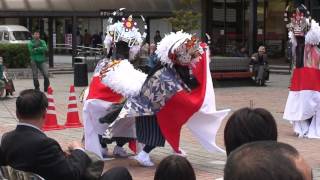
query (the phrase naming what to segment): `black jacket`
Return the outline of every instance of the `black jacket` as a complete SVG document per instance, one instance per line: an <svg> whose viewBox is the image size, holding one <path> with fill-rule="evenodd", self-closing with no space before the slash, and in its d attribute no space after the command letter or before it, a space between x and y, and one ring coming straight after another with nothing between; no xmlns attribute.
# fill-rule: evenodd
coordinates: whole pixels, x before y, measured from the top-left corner
<svg viewBox="0 0 320 180"><path fill-rule="evenodd" d="M5 165L4 154L2 149L0 145L0 166L1 166Z"/></svg>
<svg viewBox="0 0 320 180"><path fill-rule="evenodd" d="M60 146L55 140L48 137L40 131L32 127L22 125L18 125L16 129L12 131L5 134L2 139L1 146L5 160L5 164L19 170L35 173L39 175L47 180L75 180L82 179L85 170L90 162L89 157L81 150L73 150L70 156L65 156L65 155Z"/></svg>

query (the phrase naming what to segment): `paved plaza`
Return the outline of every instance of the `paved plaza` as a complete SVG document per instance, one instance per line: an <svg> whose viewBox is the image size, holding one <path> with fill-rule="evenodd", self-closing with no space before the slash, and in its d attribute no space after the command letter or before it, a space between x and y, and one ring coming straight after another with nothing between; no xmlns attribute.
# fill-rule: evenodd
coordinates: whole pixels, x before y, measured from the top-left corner
<svg viewBox="0 0 320 180"><path fill-rule="evenodd" d="M220 109L230 108L234 111L242 107L262 107L268 109L273 114L277 121L279 134L279 141L291 144L296 147L312 167L320 167L320 140L308 139L300 139L294 136L290 123L282 119L283 112L288 92L289 75L280 75L272 74L266 87L258 87L246 82L236 82L232 81L224 82L215 82L215 89L217 108ZM202 180L207 180L222 177L224 164L226 158L224 154L216 153L209 153L204 150L190 133L187 128L184 127L181 138L181 146L188 154L188 158L194 166L197 175L197 179ZM51 83L54 90L54 94L59 123L62 124L66 122L67 101L69 94L69 87L73 82L73 75L56 75L51 79ZM134 161L130 159L118 159L105 162L105 169L116 166L127 166L135 180L152 180L155 168L145 168L141 167ZM1 134L14 128L17 121L15 117L15 98L0 99L0 132ZM76 140L80 141L82 136L82 128L70 129L46 132L47 135L56 139L64 148L71 140ZM158 148L151 154L151 158L158 164L160 160L171 153L170 147L167 144L165 148ZM22 90L28 88L33 88L32 79L26 79L24 80L15 80L14 82L17 90L16 95ZM217 136L217 144L223 148L223 131L226 121L224 121ZM76 93L79 95L83 88L76 88ZM81 102L78 103L79 111L81 108Z"/></svg>

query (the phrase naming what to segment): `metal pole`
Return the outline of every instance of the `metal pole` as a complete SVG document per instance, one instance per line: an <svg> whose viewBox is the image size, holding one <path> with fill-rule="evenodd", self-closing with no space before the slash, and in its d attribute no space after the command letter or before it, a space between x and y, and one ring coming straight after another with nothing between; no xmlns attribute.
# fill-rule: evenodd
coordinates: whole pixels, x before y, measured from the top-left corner
<svg viewBox="0 0 320 180"><path fill-rule="evenodd" d="M48 22L48 45L49 53L48 51L49 59L49 67L52 68L54 67L54 59L53 44L53 18L51 17L49 17Z"/></svg>
<svg viewBox="0 0 320 180"><path fill-rule="evenodd" d="M28 27L29 31L33 33L32 22L32 17L29 17L28 20Z"/></svg>
<svg viewBox="0 0 320 180"><path fill-rule="evenodd" d="M266 27L267 12L268 3L267 0L264 0L264 13L263 11L264 15L263 22L264 20L263 25L264 23L263 28L263 43L265 47L266 45L266 31L267 25Z"/></svg>
<svg viewBox="0 0 320 180"><path fill-rule="evenodd" d="M227 54L227 2L228 1L224 0L224 54Z"/></svg>
<svg viewBox="0 0 320 180"><path fill-rule="evenodd" d="M147 30L146 34L147 32L147 34L145 42L149 43L150 45L150 18L148 17L146 17L146 23L148 27Z"/></svg>
<svg viewBox="0 0 320 180"><path fill-rule="evenodd" d="M258 4L257 0L252 0L250 4L249 11L250 9L249 26L249 53L250 55L254 53L256 51L257 37L257 4Z"/></svg>
<svg viewBox="0 0 320 180"><path fill-rule="evenodd" d="M247 3L243 0L241 0L241 4L242 20L242 41L243 47L244 45L247 50L248 47L245 41L247 36L246 35L247 31L246 30L246 18L245 3Z"/></svg>
<svg viewBox="0 0 320 180"><path fill-rule="evenodd" d="M78 17L74 16L72 18L72 65L74 64L75 60L76 53L77 47L77 37L76 39L77 33L77 18Z"/></svg>
<svg viewBox="0 0 320 180"><path fill-rule="evenodd" d="M211 0L202 0L201 3L201 13L202 11L201 20L201 30L202 38L205 39L205 33L208 33L210 36L212 29L212 5Z"/></svg>

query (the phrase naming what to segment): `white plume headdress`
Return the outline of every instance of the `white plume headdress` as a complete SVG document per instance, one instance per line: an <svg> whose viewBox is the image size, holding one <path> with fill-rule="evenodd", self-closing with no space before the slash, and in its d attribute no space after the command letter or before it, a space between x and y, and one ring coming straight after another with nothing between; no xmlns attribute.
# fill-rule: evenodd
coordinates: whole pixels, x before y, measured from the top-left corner
<svg viewBox="0 0 320 180"><path fill-rule="evenodd" d="M126 18L123 17L121 21L114 22L114 17L117 16L123 15L123 10L125 10L125 8L120 8L120 9L112 13L113 17L110 17L108 20L107 30L108 34L109 35L113 37L113 42L123 41L128 43L128 45L130 48L136 45L141 45L146 37L147 35L147 26L145 20L145 19L142 15L140 16L145 25L144 24L144 29L142 33L139 32L139 27L138 29L137 24L132 15L131 15Z"/></svg>
<svg viewBox="0 0 320 180"><path fill-rule="evenodd" d="M185 66L193 65L199 60L199 56L202 52L202 47L201 49L198 41L195 37L188 33L186 33L182 31L177 31L179 32L170 32L172 33L166 35L158 44L156 52L160 60L163 64L167 64L171 66L174 64L179 64Z"/></svg>
<svg viewBox="0 0 320 180"><path fill-rule="evenodd" d="M108 20L107 30L107 34L105 39L104 41L104 45L107 50L108 54L112 46L115 46L116 43L122 41L127 43L129 48L130 48L129 55L129 60L133 60L140 50L141 46L146 38L147 34L148 27L145 21L145 19L142 15L140 16L144 24L144 28L143 32L140 32L138 26L137 28L137 24L132 15L131 15L126 18L122 17L121 21L114 22L115 16L120 17L124 15L123 10L125 10L125 8L120 8L120 9L113 12L111 17Z"/></svg>

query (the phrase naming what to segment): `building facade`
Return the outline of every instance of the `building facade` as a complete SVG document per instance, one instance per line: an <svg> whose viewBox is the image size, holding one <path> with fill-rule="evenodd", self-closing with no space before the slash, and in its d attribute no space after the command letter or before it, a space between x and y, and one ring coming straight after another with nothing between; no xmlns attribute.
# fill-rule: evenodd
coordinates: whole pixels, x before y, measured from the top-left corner
<svg viewBox="0 0 320 180"><path fill-rule="evenodd" d="M274 0L208 0L206 7L207 7L206 14L207 18L206 21L207 25L206 30L213 38L213 51L216 55L229 56L239 56L243 55L243 49L248 55L255 51L259 45L266 45L270 56L275 58L283 56L285 49L285 43L287 39L285 25L283 19L283 15L286 5L286 1Z"/></svg>
<svg viewBox="0 0 320 180"><path fill-rule="evenodd" d="M91 36L97 34L104 33L106 29L107 19L113 11L126 6L125 16L133 15L137 20L141 30L145 28L139 15L144 15L146 24L149 26L148 31L150 42L153 42L153 37L156 30L159 30L163 36L166 32L170 32L172 28L166 18L172 16L172 11L177 9L182 6L179 0L137 0L133 1L121 0L113 1L115 0L2 0L0 3L0 24L5 24L22 25L26 27L32 32L36 30L40 30L42 38L46 40L49 46L49 63L51 67L54 65L53 60L53 51L56 46L66 44L71 46L74 53L78 44L82 46L83 42L80 37L83 37L86 30Z"/></svg>
<svg viewBox="0 0 320 180"><path fill-rule="evenodd" d="M214 55L221 56L243 56L243 49L247 55L249 55L256 51L259 45L263 45L267 47L268 55L272 58L284 58L287 47L287 29L285 28L284 17L284 12L286 7L292 0L205 0L201 7L204 15L202 23L203 27L202 31L210 34L213 40L212 47ZM309 9L313 17L318 21L320 21L320 0L301 0Z"/></svg>
<svg viewBox="0 0 320 180"><path fill-rule="evenodd" d="M154 32L159 29L162 35L173 30L170 24L165 18L170 17L173 10L176 10L183 6L179 0L119 0L115 1L111 0L2 0L0 3L0 24L18 24L23 25L31 31L39 29L44 38L48 42L50 50L50 65L53 66L53 49L56 45L63 44L71 44L74 50L78 44L83 44L78 36L83 36L85 31L92 35L105 31L106 21L106 17L102 12L108 13L125 6L127 15L132 14L137 17L138 22L140 14L143 14L149 27L149 42L153 41ZM286 6L290 0L199 0L199 3L194 6L202 12L201 25L201 30L202 34L207 33L211 36L212 40L211 48L214 56L240 56L249 55L257 50L258 45L266 45L269 56L273 58L279 58L284 57L286 49L287 33L283 19L283 14ZM320 0L305 0L305 4L309 7L310 11L315 19L320 20Z"/></svg>

